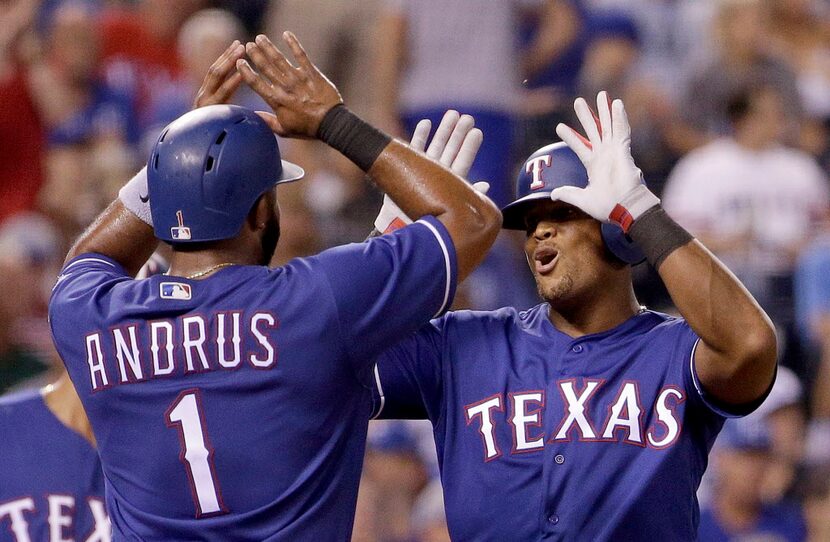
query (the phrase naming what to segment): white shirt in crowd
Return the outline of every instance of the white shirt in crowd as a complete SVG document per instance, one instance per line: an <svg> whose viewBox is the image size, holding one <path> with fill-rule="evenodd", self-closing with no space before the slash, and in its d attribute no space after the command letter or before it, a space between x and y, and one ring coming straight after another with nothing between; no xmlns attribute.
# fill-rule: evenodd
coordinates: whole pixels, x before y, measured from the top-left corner
<svg viewBox="0 0 830 542"><path fill-rule="evenodd" d="M743 236L748 240L741 249L716 251L719 257L740 276L742 271L785 273L790 271L793 263L789 255L808 239L816 222L828 209L828 184L826 176L812 157L804 152L782 146L774 146L761 150L754 150L741 146L733 138L720 138L690 153L680 160L668 179L663 196L663 204L668 213L693 234L723 240Z"/></svg>

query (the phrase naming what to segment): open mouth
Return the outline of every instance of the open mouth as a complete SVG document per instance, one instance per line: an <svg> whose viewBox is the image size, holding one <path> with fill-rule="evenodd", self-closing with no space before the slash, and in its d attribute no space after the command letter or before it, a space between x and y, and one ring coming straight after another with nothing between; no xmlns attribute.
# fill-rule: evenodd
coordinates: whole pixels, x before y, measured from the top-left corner
<svg viewBox="0 0 830 542"><path fill-rule="evenodd" d="M545 247L543 248L539 248L535 251L534 256L535 269L537 274L547 274L554 268L558 260L558 251L549 247Z"/></svg>

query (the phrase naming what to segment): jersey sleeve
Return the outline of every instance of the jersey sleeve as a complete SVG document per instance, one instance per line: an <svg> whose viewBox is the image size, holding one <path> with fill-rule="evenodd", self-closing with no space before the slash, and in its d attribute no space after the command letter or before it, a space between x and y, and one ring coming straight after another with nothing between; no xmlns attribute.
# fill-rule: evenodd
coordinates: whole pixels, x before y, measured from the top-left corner
<svg viewBox="0 0 830 542"><path fill-rule="evenodd" d="M699 378L695 364L695 353L701 344L701 340L691 329L685 321L682 322L684 329L682 333L681 342L684 346L682 351L689 351L683 374L685 387L690 397L697 404L716 414L725 418L733 418L745 416L756 410L767 397L774 383L775 378L765 393L759 398L751 402L737 405L724 403L707 393Z"/></svg>
<svg viewBox="0 0 830 542"><path fill-rule="evenodd" d="M106 294L117 284L131 278L123 267L115 261L101 254L87 253L78 256L66 264L59 275L53 288L49 303L49 322L55 344L60 354L68 339L67 334L83 333L89 328L95 327L94 319L106 302Z"/></svg>
<svg viewBox="0 0 830 542"><path fill-rule="evenodd" d="M434 423L440 418L442 399L442 346L441 320L436 320L424 326L419 330L381 354L374 368L373 403L372 418L389 419L430 419Z"/></svg>
<svg viewBox="0 0 830 542"><path fill-rule="evenodd" d="M82 309L91 302L91 298L103 288L131 278L126 271L120 264L108 257L100 254L89 253L80 255L66 264L59 275L53 288L49 302L50 318L54 316L83 316L70 311Z"/></svg>
<svg viewBox="0 0 830 542"><path fill-rule="evenodd" d="M357 371L363 373L371 368L378 354L446 310L451 303L455 292L457 274L455 250L451 238L441 222L432 217L426 217L393 233L374 238L364 243L354 244L330 249L311 259L327 279L337 312L337 317L344 346Z"/></svg>

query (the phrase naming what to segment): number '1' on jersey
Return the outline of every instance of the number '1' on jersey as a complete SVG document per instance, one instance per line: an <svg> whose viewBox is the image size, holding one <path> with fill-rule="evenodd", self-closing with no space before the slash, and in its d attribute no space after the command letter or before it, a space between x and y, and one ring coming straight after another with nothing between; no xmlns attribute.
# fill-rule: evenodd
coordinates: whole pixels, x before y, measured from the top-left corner
<svg viewBox="0 0 830 542"><path fill-rule="evenodd" d="M334 248L311 258L294 260L278 270L252 266L227 266L201 281L165 276L133 281L116 262L95 254L82 255L64 268L50 302L50 321L55 341L93 425L106 478L108 503L116 539L183 540L198 537L241 540L346 540L350 536L370 408L371 364L379 352L444 310L451 301L455 285L455 253L449 236L439 221L429 216L397 232L363 243Z"/></svg>

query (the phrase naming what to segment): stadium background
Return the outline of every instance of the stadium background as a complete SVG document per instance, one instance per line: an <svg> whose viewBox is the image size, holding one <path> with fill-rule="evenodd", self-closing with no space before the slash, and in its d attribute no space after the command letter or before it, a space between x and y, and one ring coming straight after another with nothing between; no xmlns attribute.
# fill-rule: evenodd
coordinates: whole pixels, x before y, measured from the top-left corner
<svg viewBox="0 0 830 542"><path fill-rule="evenodd" d="M351 109L402 138L413 118L450 107L476 116L487 141L473 173L491 182L495 200L509 199L518 164L536 148L555 139L555 123L570 120L572 98L605 89L625 101L632 124L634 156L649 184L672 214L726 262L773 317L781 338L781 373L774 393L761 412L726 427L699 495L705 517L729 518L738 525L755 510L786 510L770 520L783 540L798 539L797 517L805 518L811 540L830 540L830 188L830 3L821 0L0 0L0 393L43 385L54 379L60 365L50 341L44 313L49 291L69 244L141 165L162 126L188 110L207 67L233 39L247 40L261 31L276 39L285 28L295 32L315 62L338 85ZM446 541L430 426L409 422L372 424L354 534L358 541ZM282 141L284 157L307 168L305 181L280 188L282 235L274 265L338 244L365 239L382 197L364 183L357 168L316 142ZM504 232L488 260L459 290L456 308L528 307L538 302L521 250L522 237ZM672 305L655 274L645 265L635 268L637 294L648 307L671 312ZM243 87L234 102L256 108L265 107Z"/></svg>

